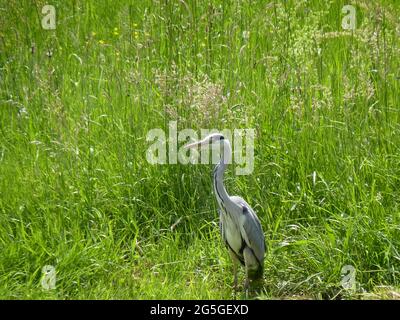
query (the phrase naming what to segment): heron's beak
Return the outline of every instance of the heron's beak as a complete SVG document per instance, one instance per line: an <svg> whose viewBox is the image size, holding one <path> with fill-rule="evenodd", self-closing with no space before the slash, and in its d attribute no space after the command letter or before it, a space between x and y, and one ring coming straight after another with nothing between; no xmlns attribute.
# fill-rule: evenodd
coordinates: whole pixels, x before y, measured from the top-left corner
<svg viewBox="0 0 400 320"><path fill-rule="evenodd" d="M195 148L200 145L201 146L208 145L209 143L209 141L205 139L202 140L188 144L184 146L184 148L189 149Z"/></svg>

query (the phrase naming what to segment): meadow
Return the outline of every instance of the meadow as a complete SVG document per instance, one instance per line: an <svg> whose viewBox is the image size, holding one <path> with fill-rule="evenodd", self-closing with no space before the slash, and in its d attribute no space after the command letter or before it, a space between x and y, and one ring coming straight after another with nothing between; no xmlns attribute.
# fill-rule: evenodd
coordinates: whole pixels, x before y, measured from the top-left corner
<svg viewBox="0 0 400 320"><path fill-rule="evenodd" d="M396 0L319 1L315 0L216 0L70 1L8 1L0 3L0 299L232 299L232 263L219 235L217 205L212 189L212 165L150 164L146 159L147 133L156 127L168 131L169 121L177 121L178 129L232 129L251 128L255 129L254 170L250 175L236 175L231 166L226 174L225 183L230 194L242 196L256 210L264 229L267 247L263 290L250 297L256 299L399 299L400 292L400 2ZM47 30L42 28L43 8L48 3L56 9L56 29ZM356 28L344 31L342 7L350 3L356 9ZM54 267L56 278L54 289L42 287L43 269L45 265ZM344 267L355 282L350 290L343 287ZM236 298L243 299L243 269L239 275L241 290Z"/></svg>

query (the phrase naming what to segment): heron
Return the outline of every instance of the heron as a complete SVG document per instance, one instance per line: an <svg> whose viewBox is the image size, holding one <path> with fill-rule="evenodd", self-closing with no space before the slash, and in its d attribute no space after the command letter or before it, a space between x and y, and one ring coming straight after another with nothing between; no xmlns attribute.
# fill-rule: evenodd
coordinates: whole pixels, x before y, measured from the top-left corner
<svg viewBox="0 0 400 320"><path fill-rule="evenodd" d="M222 239L230 255L233 262L234 284L235 292L237 288L238 279L237 275L239 263L245 267L246 277L244 287L247 293L250 285L250 281L256 281L263 278L263 271L265 251L265 239L261 224L259 219L255 212L245 200L238 196L229 196L224 185L223 179L225 170L232 157L232 151L230 143L221 133L214 133L207 136L203 139L186 145L185 148L197 148L198 145L203 148L207 146L219 145L222 150L220 162L215 166L213 173L213 184L214 192L219 208L219 226Z"/></svg>

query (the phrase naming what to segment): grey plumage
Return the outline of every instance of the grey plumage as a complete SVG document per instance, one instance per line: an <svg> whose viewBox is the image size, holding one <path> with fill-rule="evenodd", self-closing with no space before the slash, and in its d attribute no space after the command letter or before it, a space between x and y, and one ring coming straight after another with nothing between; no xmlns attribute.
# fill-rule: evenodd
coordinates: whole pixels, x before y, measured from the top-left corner
<svg viewBox="0 0 400 320"><path fill-rule="evenodd" d="M220 230L223 241L227 248L232 258L234 265L234 286L237 287L237 263L241 263L246 268L246 278L245 287L248 288L249 284L249 280L256 280L262 278L265 250L265 240L261 224L255 212L243 198L236 196L229 196L227 193L223 183L223 175L227 165L230 161L231 153L232 152L229 141L224 138L221 133L212 134L200 141L191 144L186 147L192 148L198 145L202 146L217 143L221 144L222 150L221 160L216 166L213 172L213 180L214 192L219 206Z"/></svg>

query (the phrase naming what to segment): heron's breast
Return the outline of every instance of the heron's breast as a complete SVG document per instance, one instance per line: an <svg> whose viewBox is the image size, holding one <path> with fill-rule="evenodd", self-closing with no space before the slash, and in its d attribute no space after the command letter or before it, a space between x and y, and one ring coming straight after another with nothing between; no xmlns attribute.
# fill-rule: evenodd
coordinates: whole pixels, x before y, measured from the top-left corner
<svg viewBox="0 0 400 320"><path fill-rule="evenodd" d="M238 254L240 254L240 248L241 250L243 240L239 229L235 222L231 219L229 215L225 214L224 213L224 217L222 221L223 225L223 229L225 234L225 238L231 248Z"/></svg>

